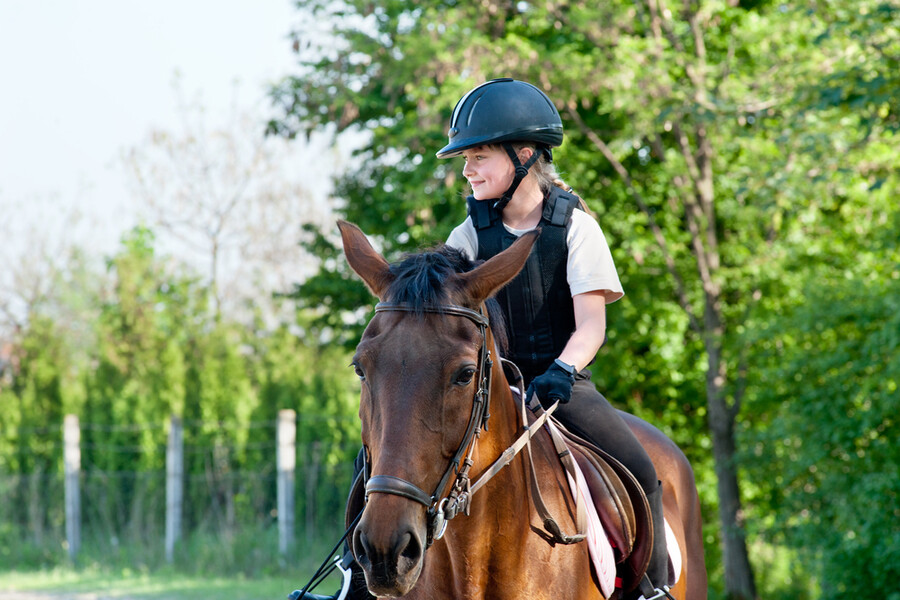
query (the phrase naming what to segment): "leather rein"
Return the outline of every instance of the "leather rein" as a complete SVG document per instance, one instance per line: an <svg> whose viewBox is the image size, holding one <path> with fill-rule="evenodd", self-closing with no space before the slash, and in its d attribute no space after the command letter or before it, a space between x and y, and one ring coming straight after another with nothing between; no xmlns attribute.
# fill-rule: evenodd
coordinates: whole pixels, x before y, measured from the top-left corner
<svg viewBox="0 0 900 600"><path fill-rule="evenodd" d="M481 338L477 376L478 388L474 395L471 414L463 438L433 492L429 494L413 483L393 475L375 475L368 477L368 455L364 475L366 501L372 492L396 495L424 505L427 510L427 547L444 535L448 521L460 513L469 514L471 496L513 460L524 447L528 447L528 459L532 481L532 496L553 542L566 544L577 543L584 539L584 507L578 502L578 534L566 536L546 509L539 490L531 452L530 440L548 420L556 405L544 411L529 426L527 419L524 391L519 378L523 431L519 436L473 483L468 473L473 465L472 458L477 440L483 430L487 431L490 414L492 359L487 336L490 321L484 312L455 305L444 305L417 307L408 304L379 302L375 308L375 312L427 313L462 317L471 321L480 328ZM558 453L568 471L572 461L567 449L554 439ZM454 482L447 496L440 496L452 477ZM514 367L513 363L500 359Z"/></svg>

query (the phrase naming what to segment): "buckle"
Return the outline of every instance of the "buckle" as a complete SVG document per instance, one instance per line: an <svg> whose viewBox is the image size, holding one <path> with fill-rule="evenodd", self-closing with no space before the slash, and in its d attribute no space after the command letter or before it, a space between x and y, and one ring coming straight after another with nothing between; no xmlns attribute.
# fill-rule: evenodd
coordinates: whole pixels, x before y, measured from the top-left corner
<svg viewBox="0 0 900 600"><path fill-rule="evenodd" d="M648 597L644 595L640 596L645 600L660 600L664 598L671 600L674 600L672 596L669 594L670 586L663 586L660 588L654 588L651 596Z"/></svg>

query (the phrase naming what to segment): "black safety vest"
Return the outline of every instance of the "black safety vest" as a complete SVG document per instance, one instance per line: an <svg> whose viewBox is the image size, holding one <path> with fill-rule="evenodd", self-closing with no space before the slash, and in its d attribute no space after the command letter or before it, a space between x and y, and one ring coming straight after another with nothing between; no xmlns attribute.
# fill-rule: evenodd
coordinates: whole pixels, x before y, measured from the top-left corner
<svg viewBox="0 0 900 600"><path fill-rule="evenodd" d="M521 272L496 295L507 322L509 337L509 356L521 369L527 382L544 372L564 348L575 329L574 307L567 279L567 265L568 251L566 237L573 210L580 207L578 198L554 186L545 198L540 224L541 232ZM500 211L493 208L493 200L479 201L471 196L467 198L468 211L477 232L478 246L478 259L487 260L507 248L518 238L503 227Z"/></svg>

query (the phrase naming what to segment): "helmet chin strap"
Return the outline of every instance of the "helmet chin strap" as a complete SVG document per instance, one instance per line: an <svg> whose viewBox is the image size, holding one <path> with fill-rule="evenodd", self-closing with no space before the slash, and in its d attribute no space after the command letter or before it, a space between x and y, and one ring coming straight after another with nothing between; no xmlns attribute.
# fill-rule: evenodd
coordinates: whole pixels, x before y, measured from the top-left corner
<svg viewBox="0 0 900 600"><path fill-rule="evenodd" d="M528 174L530 169L537 161L540 157L542 153L540 148L536 149L523 166L519 159L511 144L505 141L502 145L512 162L515 169L515 174L512 182L510 186L498 200L494 203L493 207L501 212L510 201L521 182Z"/></svg>

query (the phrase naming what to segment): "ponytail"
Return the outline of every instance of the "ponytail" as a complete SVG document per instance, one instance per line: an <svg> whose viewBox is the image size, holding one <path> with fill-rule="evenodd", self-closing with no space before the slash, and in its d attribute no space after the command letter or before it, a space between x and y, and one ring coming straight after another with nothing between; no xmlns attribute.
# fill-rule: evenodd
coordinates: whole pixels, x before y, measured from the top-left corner
<svg viewBox="0 0 900 600"><path fill-rule="evenodd" d="M540 159L533 165L530 171L536 178L541 189L546 195L550 190L551 186L557 187L568 193L574 195L578 200L580 208L585 212L595 218L597 217L589 208L583 199L576 193L572 187L565 182L557 171L553 163L548 160L546 155L542 155ZM536 152L540 152L540 149L536 149L533 144L526 144L514 144L514 147L517 152L524 147L530 147Z"/></svg>

